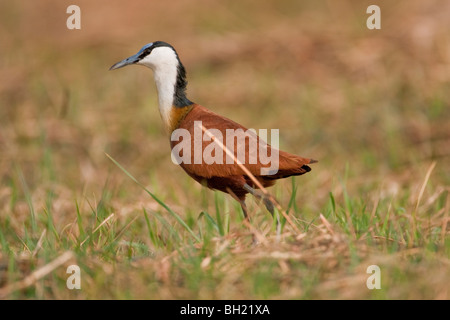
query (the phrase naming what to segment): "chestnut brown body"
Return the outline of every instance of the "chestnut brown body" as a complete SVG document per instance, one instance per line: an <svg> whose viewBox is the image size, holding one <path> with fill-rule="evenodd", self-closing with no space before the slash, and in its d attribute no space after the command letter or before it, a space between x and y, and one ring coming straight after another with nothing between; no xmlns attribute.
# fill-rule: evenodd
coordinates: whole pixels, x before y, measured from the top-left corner
<svg viewBox="0 0 450 320"><path fill-rule="evenodd" d="M248 162L242 162L245 166L264 187L269 187L274 185L277 179L285 178L290 176L301 175L311 170L308 164L316 162L315 160L304 158L277 149L278 155L277 172L273 174L261 174L261 169L270 166L266 163L261 163L259 155L260 148L266 148L269 155L273 152L273 148L256 135L246 135L244 139L236 139L233 150L230 150L237 159L239 148L244 148L245 152L245 160ZM203 158L201 163L195 163L194 152L190 153L190 161L181 162L180 165L188 175L205 186L227 193L232 193L241 200L245 200L245 196L248 192L244 187L245 183L253 188L258 188L234 160L233 163L226 159L227 155L224 151L222 162L207 164ZM218 130L221 134L222 141L223 145L227 146L227 129L237 130L241 129L241 132L248 132L246 128L239 124L229 119L219 115L197 104L192 104L186 112L177 122L176 129L186 129L193 138L196 134L194 130L202 132L200 128L195 129L195 125L199 123L208 130L213 129ZM257 145L257 150L256 163L249 163L251 146ZM210 144L215 142L202 139L202 152ZM172 150L178 143L182 143L182 140L178 141L170 141ZM192 152L195 148L195 138L190 139L191 147ZM238 144L238 141L246 143L244 147Z"/></svg>
<svg viewBox="0 0 450 320"><path fill-rule="evenodd" d="M255 196L263 199L268 210L273 214L274 210L272 201L265 195L258 193L257 187L248 174L240 168L242 163L264 188L274 185L277 179L304 174L311 170L308 165L317 161L290 154L273 148L254 133L250 134L246 128L239 124L190 101L185 94L187 85L186 72L173 46L165 42L157 41L146 45L136 54L114 64L109 70L114 70L132 64L143 65L153 70L158 96L159 111L165 128L171 135L171 147L173 154L177 155L183 159L179 164L189 176L205 186L230 194L241 203L244 214L248 219L245 203L245 195L250 192ZM183 154L185 149L180 150L179 144L190 137L190 155ZM222 143L234 157L229 156L223 149L215 147L217 139L222 138ZM237 133L228 140L236 139L235 143L229 144L227 140L227 134L229 130ZM181 131L188 134L183 138L173 139L173 134ZM214 138L204 139L203 130L213 134ZM209 158L203 157L203 152L211 151ZM263 154L270 155L269 162L266 157L260 158ZM200 152L200 162L196 156ZM200 133L199 140L196 133Z"/></svg>

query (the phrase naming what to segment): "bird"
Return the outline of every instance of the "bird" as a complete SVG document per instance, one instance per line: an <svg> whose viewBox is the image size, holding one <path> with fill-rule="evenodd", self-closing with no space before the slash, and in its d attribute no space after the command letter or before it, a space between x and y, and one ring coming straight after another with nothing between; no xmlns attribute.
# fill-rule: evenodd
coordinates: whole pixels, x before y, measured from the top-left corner
<svg viewBox="0 0 450 320"><path fill-rule="evenodd" d="M171 137L170 144L172 152L178 149L178 164L191 177L204 186L229 194L240 203L245 219L249 219L247 206L245 200L247 194L251 194L257 198L262 200L269 212L274 215L274 200L259 189L273 186L278 179L301 175L311 171L310 165L318 160L302 157L280 150L272 146L255 134L251 134L247 128L236 122L220 115L188 99L186 92L187 86L187 79L186 70L173 46L163 41L155 41L145 45L135 54L112 65L109 70L115 70L130 65L139 65L147 67L153 71L158 97L159 112L165 129ZM180 145L184 142L184 146L191 147L195 150L200 145L203 152L208 148L214 150L211 154L217 161L196 161L194 153L187 154L186 149L180 150ZM213 138L207 139L190 139L173 139L175 133L182 133L194 136L198 133L196 124L200 124L203 131L214 132ZM264 168L268 169L268 165L258 157L260 151L264 151L268 154L277 155L276 170L266 170L263 174ZM232 149L219 156L216 139L219 135L223 139L222 147L233 139ZM240 162L237 156L242 157L243 152L248 163ZM226 140L228 132L239 132ZM244 164L247 171L241 168ZM179 161L182 157L186 161ZM253 156L253 162L249 160Z"/></svg>

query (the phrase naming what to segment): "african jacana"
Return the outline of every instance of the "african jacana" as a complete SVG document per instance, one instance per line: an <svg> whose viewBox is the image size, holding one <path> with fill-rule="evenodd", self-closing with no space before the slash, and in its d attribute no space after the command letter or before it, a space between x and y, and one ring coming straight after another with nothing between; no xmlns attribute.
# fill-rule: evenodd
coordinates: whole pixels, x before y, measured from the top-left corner
<svg viewBox="0 0 450 320"><path fill-rule="evenodd" d="M136 54L113 65L110 70L116 69L133 64L143 65L153 70L158 94L159 110L165 129L171 134L177 129L183 129L192 134L195 130L194 125L197 120L208 130L214 129L225 137L227 130L233 129L247 131L245 127L231 120L212 112L204 107L189 100L185 94L187 83L185 69L175 50L170 44L160 41L147 44ZM230 164L226 162L208 164L204 162L195 163L192 153L191 161L181 162L180 166L194 179L207 187L231 194L241 204L245 217L248 218L245 202L245 197L248 192L259 198L263 198L266 208L273 214L273 204L268 197L257 190L257 186L235 161ZM278 171L262 175L261 170L266 164L258 160L254 163L245 164L247 168L264 188L274 185L277 179L285 178L290 176L301 175L311 170L308 164L316 162L315 160L304 158L275 149L255 135L247 137L231 151L236 157L238 148L244 148L247 157L252 143L256 138L258 147L267 148L270 152L278 152ZM213 141L202 141L202 151ZM171 139L171 146L172 150L179 144Z"/></svg>

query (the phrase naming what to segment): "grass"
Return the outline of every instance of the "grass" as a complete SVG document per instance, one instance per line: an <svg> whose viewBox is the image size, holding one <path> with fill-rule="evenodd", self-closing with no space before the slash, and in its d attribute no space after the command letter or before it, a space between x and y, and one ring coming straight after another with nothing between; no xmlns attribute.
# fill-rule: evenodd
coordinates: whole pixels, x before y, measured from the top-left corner
<svg viewBox="0 0 450 320"><path fill-rule="evenodd" d="M0 235L3 257L9 257L2 280L13 285L9 290L0 292L10 298L94 298L98 297L116 299L139 298L201 299L208 298L222 299L241 298L271 299L300 298L427 298L435 294L437 298L445 298L446 285L440 281L448 277L449 238L443 230L448 212L447 192L438 188L428 202L421 204L418 193L413 203L407 198L380 197L371 202L360 196L352 196L347 192L345 182L340 181L339 188L329 194L329 200L320 211L320 217L313 211L298 211L293 205L290 212L300 233L284 224L281 239L277 238L273 222L267 214L255 207L257 214L253 218L253 229L242 228L242 217L232 201L217 192L214 198L215 212L202 211L197 215L183 219L159 199L160 208L133 209L127 216L116 213L110 201L116 196L105 191L98 202L85 201L85 206L75 203L76 215L72 222L58 230L48 207L42 209L36 222L31 213L24 220L22 233L9 232L5 220ZM80 265L82 272L83 289L71 291L65 288L66 274L58 269L53 270L51 278L39 279L22 290L10 289L30 272L50 263L68 252L73 252L69 263ZM371 264L378 264L382 271L382 289L372 292L364 286L368 276L364 270ZM421 288L419 292L409 292L412 277ZM263 240L258 246L252 243L256 232ZM423 180L416 185L427 185L431 190L430 181ZM226 201L231 213L221 212ZM143 187L152 199L159 198ZM133 180L132 174L120 167Z"/></svg>
<svg viewBox="0 0 450 320"><path fill-rule="evenodd" d="M327 1L310 4L271 1L254 8L250 2L209 4L179 1L174 5L140 3L140 7L124 13L120 4L109 6L107 11L89 2L80 2L83 20L81 31L65 30L65 3L42 2L27 5L10 2L0 4L0 34L3 52L0 68L0 298L11 299L448 299L450 250L449 221L450 202L449 127L448 31L450 27L441 1L423 4L419 0L382 5L382 31L367 31L365 10L370 3L348 2L351 6L336 7ZM307 175L282 181L270 189L292 221L291 225L280 211L281 231L277 236L276 224L260 202L248 199L251 225L244 224L241 208L231 197L202 188L171 163L168 142L156 111L156 98L150 71L131 67L115 74L107 71L111 64L137 51L141 45L157 39L171 42L178 50L189 74L188 97L251 128L280 128L281 149L320 160ZM68 265L79 265L81 272L81 290L69 290L66 285ZM379 265L381 272L381 290L367 289L368 266ZM95 13L102 12L102 23L110 28L99 28Z"/></svg>

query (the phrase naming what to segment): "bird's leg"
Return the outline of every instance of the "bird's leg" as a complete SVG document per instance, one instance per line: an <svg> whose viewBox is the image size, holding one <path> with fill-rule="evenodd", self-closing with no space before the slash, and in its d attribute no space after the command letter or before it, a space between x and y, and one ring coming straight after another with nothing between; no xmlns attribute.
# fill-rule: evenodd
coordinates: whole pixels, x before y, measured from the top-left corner
<svg viewBox="0 0 450 320"><path fill-rule="evenodd" d="M241 204L241 208L242 208L245 220L249 221L248 212L247 205L246 207L245 199L243 200L239 200L240 204Z"/></svg>
<svg viewBox="0 0 450 320"><path fill-rule="evenodd" d="M253 188L247 184L244 184L244 189L257 198L262 200L267 210L271 213L272 217L275 217L274 213L274 204L270 198L261 191ZM276 220L277 234L279 235L281 232L281 225L278 214L276 217L277 221Z"/></svg>
<svg viewBox="0 0 450 320"><path fill-rule="evenodd" d="M262 191L258 190L257 190L253 188L247 184L244 184L244 189L257 198L262 200L265 206L272 216L274 216L274 206L273 202L269 199L269 197L265 195Z"/></svg>
<svg viewBox="0 0 450 320"><path fill-rule="evenodd" d="M244 216L245 220L250 221L248 214L248 210L245 201L245 195L243 198L239 198L231 189L227 187L227 191L235 200L239 202L243 211Z"/></svg>

